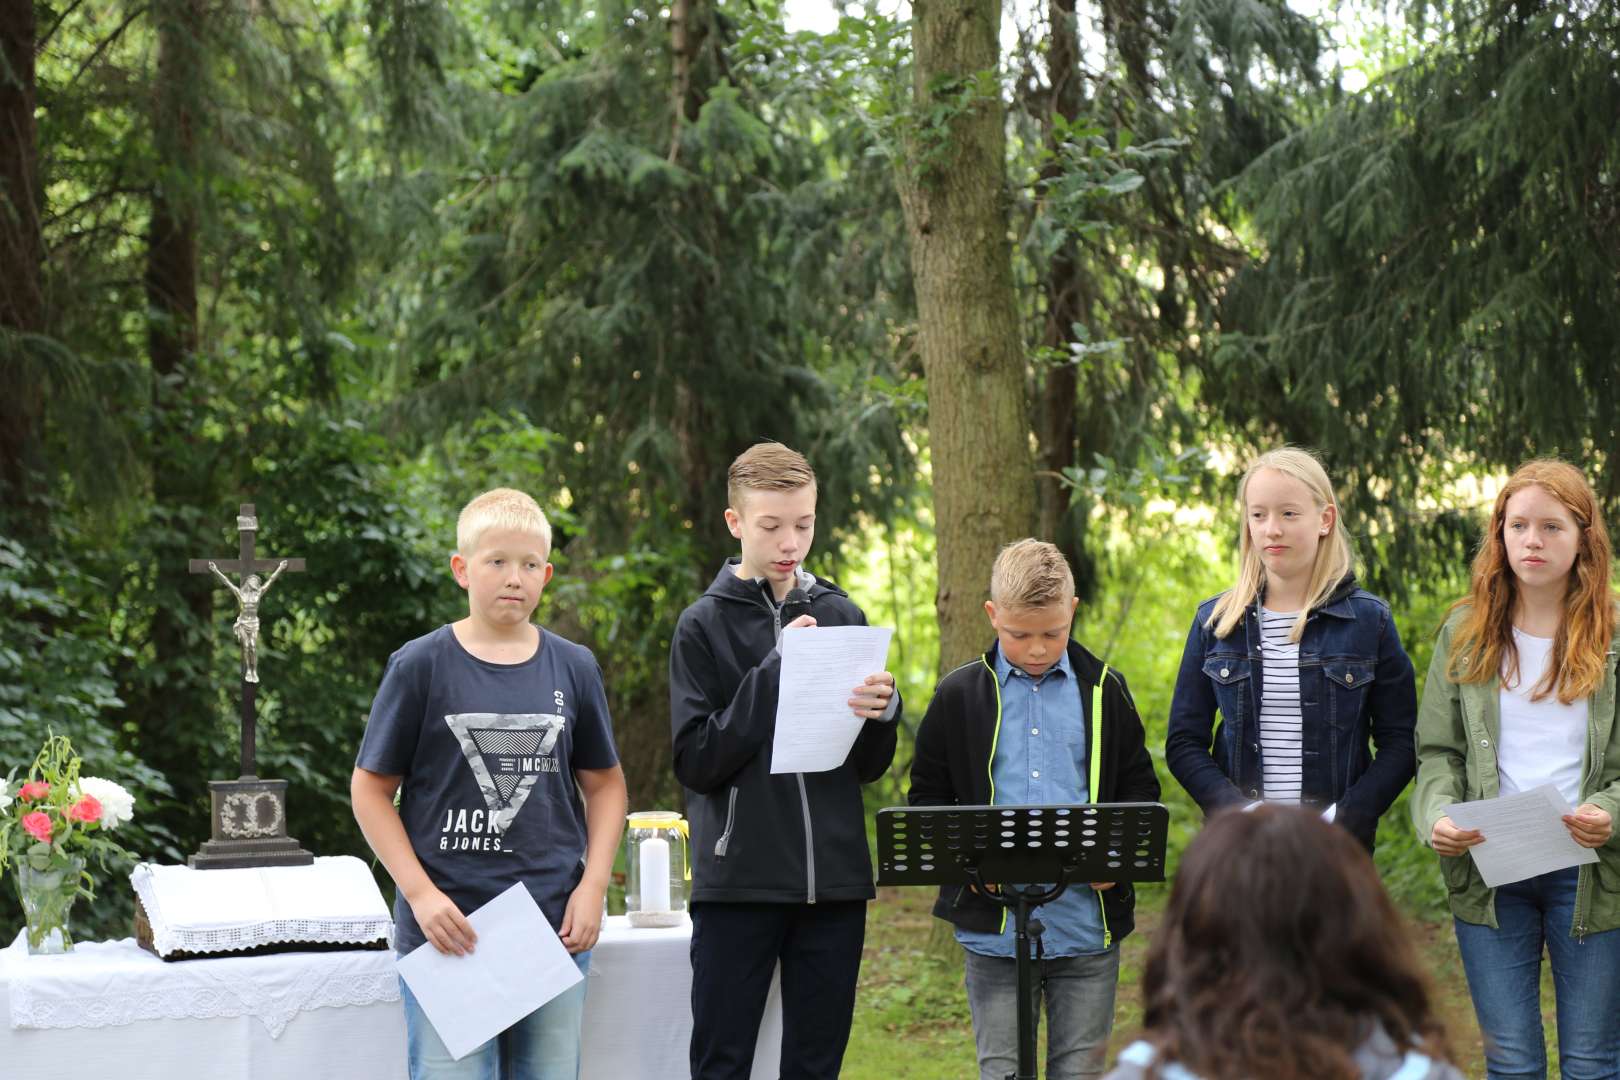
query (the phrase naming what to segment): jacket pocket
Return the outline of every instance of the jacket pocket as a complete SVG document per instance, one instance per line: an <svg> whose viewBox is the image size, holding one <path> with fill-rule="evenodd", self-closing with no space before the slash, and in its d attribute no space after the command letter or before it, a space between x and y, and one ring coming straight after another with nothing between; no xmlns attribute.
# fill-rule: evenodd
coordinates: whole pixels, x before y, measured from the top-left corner
<svg viewBox="0 0 1620 1080"><path fill-rule="evenodd" d="M726 858L735 825L735 820L739 789L735 784L729 789L728 806L724 828L714 847L714 855L718 858Z"/></svg>
<svg viewBox="0 0 1620 1080"><path fill-rule="evenodd" d="M1249 659L1245 657L1217 654L1205 658L1203 662L1203 672L1218 687L1227 687L1246 686L1251 674Z"/></svg>
<svg viewBox="0 0 1620 1080"><path fill-rule="evenodd" d="M1334 659L1323 661L1322 670L1327 681L1339 692L1358 693L1376 680L1376 666L1372 661L1357 659Z"/></svg>
<svg viewBox="0 0 1620 1080"><path fill-rule="evenodd" d="M1439 859L1443 878L1449 893L1458 893L1466 891L1475 872L1472 857L1466 853L1458 856L1440 856Z"/></svg>
<svg viewBox="0 0 1620 1080"><path fill-rule="evenodd" d="M1593 867L1595 880L1598 886L1606 892L1611 893L1620 893L1620 865L1615 864L1620 861L1620 855L1610 855L1600 848L1598 861Z"/></svg>

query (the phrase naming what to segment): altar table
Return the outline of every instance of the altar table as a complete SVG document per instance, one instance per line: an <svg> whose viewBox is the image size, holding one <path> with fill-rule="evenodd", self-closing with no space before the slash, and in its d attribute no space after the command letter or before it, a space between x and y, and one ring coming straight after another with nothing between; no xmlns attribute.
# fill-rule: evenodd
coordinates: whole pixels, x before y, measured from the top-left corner
<svg viewBox="0 0 1620 1080"><path fill-rule="evenodd" d="M163 963L132 941L82 943L67 957L29 957L21 940L0 951L0 1080L69 1074L89 1080L188 1080L401 1080L406 1075L404 1023L389 951L310 952ZM583 1080L675 1080L686 1075L690 1027L690 924L668 929L631 929L624 917L611 917L592 955L583 1032ZM776 1077L781 1036L780 990L773 980L757 1047L753 1077L760 1080ZM35 992L46 971L77 992L66 996ZM53 1025L17 1027L14 1005L23 1006L27 1022Z"/></svg>

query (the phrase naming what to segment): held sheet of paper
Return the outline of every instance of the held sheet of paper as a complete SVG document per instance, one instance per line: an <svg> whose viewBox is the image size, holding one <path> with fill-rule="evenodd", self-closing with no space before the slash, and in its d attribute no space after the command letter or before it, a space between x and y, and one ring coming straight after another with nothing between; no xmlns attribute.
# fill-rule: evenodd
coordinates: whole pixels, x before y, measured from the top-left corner
<svg viewBox="0 0 1620 1080"><path fill-rule="evenodd" d="M398 959L396 967L454 1059L458 1060L580 981L583 975L525 886L520 881L466 917L477 935L475 950L466 956L443 955L429 942Z"/></svg>
<svg viewBox="0 0 1620 1080"><path fill-rule="evenodd" d="M1479 830L1486 839L1469 850L1486 886L1494 888L1560 869L1598 861L1595 850L1577 845L1560 818L1573 810L1553 785L1548 784L1523 792L1475 802L1451 804L1446 813L1459 828Z"/></svg>
<svg viewBox="0 0 1620 1080"><path fill-rule="evenodd" d="M883 671L893 629L867 626L833 626L784 629L780 642L781 661L780 684L771 762L771 773L818 772L835 769L844 762L865 721L855 714L848 703L854 689L870 675Z"/></svg>

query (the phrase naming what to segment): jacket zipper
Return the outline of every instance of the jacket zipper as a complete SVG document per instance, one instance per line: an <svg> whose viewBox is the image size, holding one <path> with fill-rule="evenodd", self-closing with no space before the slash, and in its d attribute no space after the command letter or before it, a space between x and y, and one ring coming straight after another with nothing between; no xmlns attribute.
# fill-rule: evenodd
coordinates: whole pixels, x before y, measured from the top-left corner
<svg viewBox="0 0 1620 1080"><path fill-rule="evenodd" d="M732 786L730 790L727 815L725 827L723 832L716 842L713 853L718 857L722 858L726 856L730 838L734 827L735 811L739 790L737 786Z"/></svg>
<svg viewBox="0 0 1620 1080"><path fill-rule="evenodd" d="M1578 944L1584 945L1584 939L1587 933L1586 918L1590 896L1592 879L1596 873L1596 866L1583 866L1580 873L1586 880L1586 889L1578 888L1574 932ZM1596 791L1602 774L1603 758L1603 748L1599 743L1597 738L1596 721L1591 721L1588 728L1592 766L1587 782L1589 791ZM1611 649L1608 659L1612 660L1614 655Z"/></svg>
<svg viewBox="0 0 1620 1080"><path fill-rule="evenodd" d="M992 733L992 743L987 760L986 769L989 786L989 805L995 805L995 784L993 772L994 757L998 743L1003 708L1000 690L1000 681L993 666L980 654L980 662L989 672L996 697L996 708ZM1003 907L1000 913L1000 920L997 933L1004 935L1006 928L1007 909Z"/></svg>
<svg viewBox="0 0 1620 1080"><path fill-rule="evenodd" d="M1108 673L1108 666L1105 662L1098 682L1092 689L1092 737L1088 746L1089 764L1089 801L1094 804L1100 800L1099 794L1101 771L1103 687ZM1112 935L1108 923L1103 891L1093 891L1099 903L1105 950L1112 945Z"/></svg>
<svg viewBox="0 0 1620 1080"><path fill-rule="evenodd" d="M807 903L812 904L816 903L815 866L813 848L813 836L808 798L803 773L798 773L797 777L803 813L807 872Z"/></svg>
<svg viewBox="0 0 1620 1080"><path fill-rule="evenodd" d="M813 831L807 791L803 774L797 772L795 776L798 784L803 819L805 843L807 903L816 904L815 866L813 844ZM775 641L779 647L783 629L781 619L781 606L767 599L768 605L772 611ZM768 586L761 584L762 591L768 591Z"/></svg>

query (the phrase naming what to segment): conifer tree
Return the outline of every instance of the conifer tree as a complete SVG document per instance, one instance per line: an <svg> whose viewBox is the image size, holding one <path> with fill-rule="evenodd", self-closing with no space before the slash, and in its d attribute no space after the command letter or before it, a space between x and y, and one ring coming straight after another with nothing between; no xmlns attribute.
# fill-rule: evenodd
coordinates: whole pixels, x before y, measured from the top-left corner
<svg viewBox="0 0 1620 1080"><path fill-rule="evenodd" d="M1218 329L1202 361L1207 395L1230 421L1262 438L1294 441L1323 449L1363 543L1364 564L1378 586L1397 595L1424 578L1457 573L1470 555L1475 526L1470 518L1424 496L1466 471L1508 469L1530 456L1561 455L1587 469L1611 513L1620 508L1620 362L1620 245L1620 74L1614 50L1620 26L1614 6L1570 0L1458 0L1441 6L1447 33L1356 95L1345 96L1257 163L1245 182L1264 257L1238 275L1220 307Z"/></svg>

